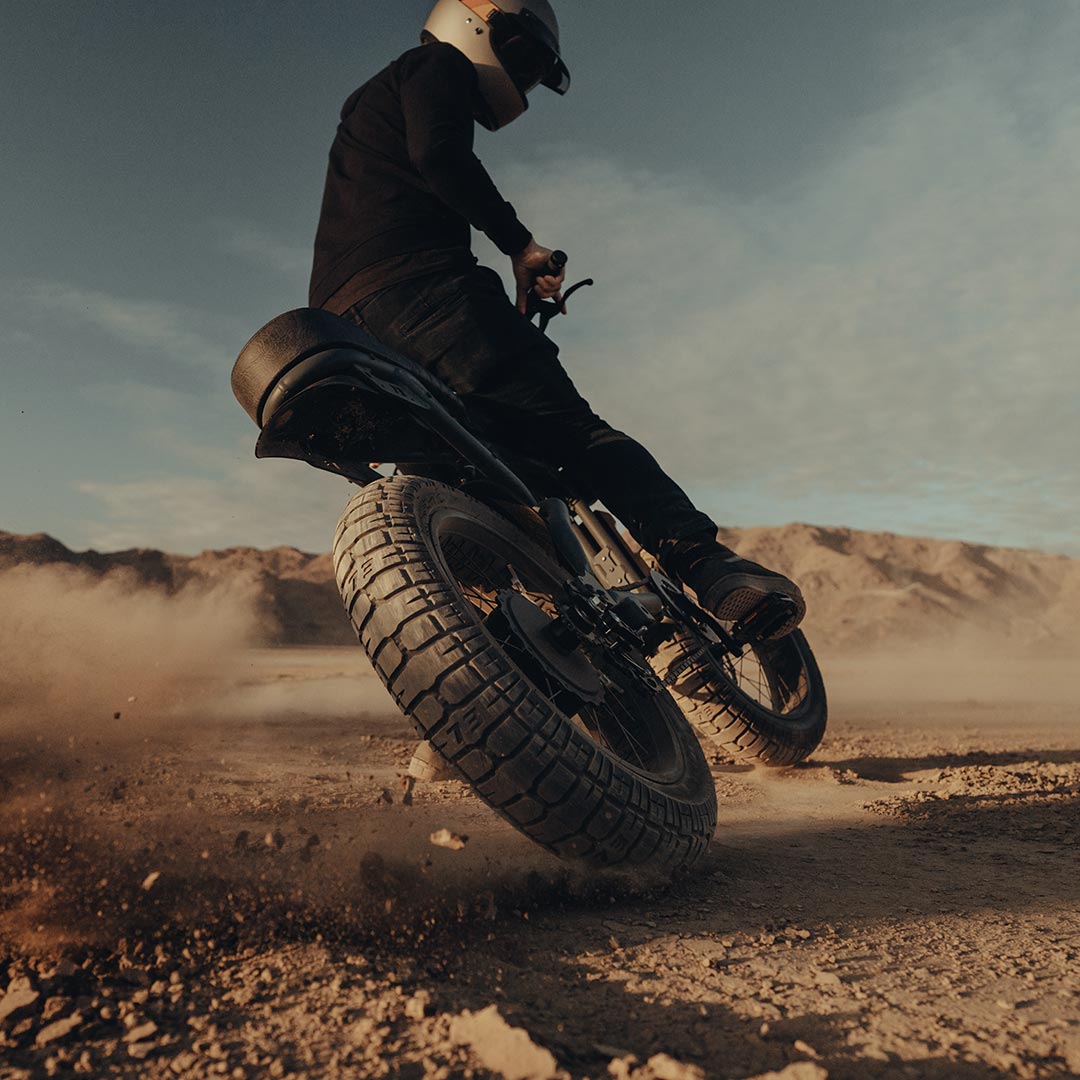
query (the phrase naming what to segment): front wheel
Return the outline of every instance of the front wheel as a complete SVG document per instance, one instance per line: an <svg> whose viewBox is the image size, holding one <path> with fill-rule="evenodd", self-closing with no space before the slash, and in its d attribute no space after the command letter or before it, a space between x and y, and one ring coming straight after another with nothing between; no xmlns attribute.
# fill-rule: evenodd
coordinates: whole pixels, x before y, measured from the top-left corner
<svg viewBox="0 0 1080 1080"><path fill-rule="evenodd" d="M717 811L713 781L697 738L668 693L645 690L614 657L583 644L566 662L542 654L519 629L520 620L536 624L553 616L566 574L525 533L486 504L429 478L398 476L373 483L349 501L333 545L335 572L347 613L380 678L422 735L458 770L479 796L524 834L561 856L582 858L599 865L633 865L668 870L690 865L706 850L715 828Z"/></svg>

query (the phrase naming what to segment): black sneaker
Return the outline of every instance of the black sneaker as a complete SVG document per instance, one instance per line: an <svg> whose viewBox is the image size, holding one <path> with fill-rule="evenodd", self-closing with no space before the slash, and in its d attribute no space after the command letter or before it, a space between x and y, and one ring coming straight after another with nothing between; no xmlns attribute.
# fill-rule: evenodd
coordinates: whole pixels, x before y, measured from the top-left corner
<svg viewBox="0 0 1080 1080"><path fill-rule="evenodd" d="M792 602L791 616L768 636L773 640L785 636L799 624L805 614L806 606L800 588L787 577L744 558L717 542L680 541L668 546L668 550L661 555L661 565L694 591L700 605L718 619L735 622L743 618L770 597L779 596Z"/></svg>

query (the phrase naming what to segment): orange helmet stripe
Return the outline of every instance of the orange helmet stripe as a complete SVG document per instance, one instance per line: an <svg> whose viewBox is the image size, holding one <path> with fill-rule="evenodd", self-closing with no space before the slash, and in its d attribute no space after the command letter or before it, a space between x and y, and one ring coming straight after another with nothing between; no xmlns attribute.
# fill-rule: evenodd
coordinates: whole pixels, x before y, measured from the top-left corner
<svg viewBox="0 0 1080 1080"><path fill-rule="evenodd" d="M502 10L497 5L489 0L461 0L462 3L480 17L483 21L487 22L493 14Z"/></svg>

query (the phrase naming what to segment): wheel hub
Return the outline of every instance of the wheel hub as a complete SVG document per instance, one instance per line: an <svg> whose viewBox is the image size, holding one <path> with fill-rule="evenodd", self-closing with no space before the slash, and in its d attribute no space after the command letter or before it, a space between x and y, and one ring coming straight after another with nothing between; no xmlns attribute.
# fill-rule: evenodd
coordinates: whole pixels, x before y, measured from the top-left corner
<svg viewBox="0 0 1080 1080"><path fill-rule="evenodd" d="M576 645L567 648L556 631L556 621L521 594L512 590L499 592L497 613L504 621L518 643L535 665L579 701L599 703L604 697L604 687L598 674L588 659Z"/></svg>

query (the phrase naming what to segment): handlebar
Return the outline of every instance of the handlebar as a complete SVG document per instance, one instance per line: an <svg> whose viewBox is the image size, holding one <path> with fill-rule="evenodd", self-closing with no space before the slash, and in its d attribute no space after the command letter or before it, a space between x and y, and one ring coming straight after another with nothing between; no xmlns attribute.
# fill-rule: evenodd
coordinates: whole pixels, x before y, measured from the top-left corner
<svg viewBox="0 0 1080 1080"><path fill-rule="evenodd" d="M529 292L527 300L527 317L531 320L534 316L539 315L539 329L544 333L551 319L566 312L566 303L572 294L584 286L591 286L595 283L592 278L587 278L564 290L561 302L539 299L533 290ZM561 273L567 264L568 258L566 252L560 249L554 249L549 257L545 272L554 275Z"/></svg>
<svg viewBox="0 0 1080 1080"><path fill-rule="evenodd" d="M560 249L555 249L551 254L549 258L547 268L550 273L557 275L566 265L568 261L568 257L566 253Z"/></svg>

